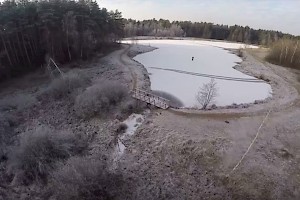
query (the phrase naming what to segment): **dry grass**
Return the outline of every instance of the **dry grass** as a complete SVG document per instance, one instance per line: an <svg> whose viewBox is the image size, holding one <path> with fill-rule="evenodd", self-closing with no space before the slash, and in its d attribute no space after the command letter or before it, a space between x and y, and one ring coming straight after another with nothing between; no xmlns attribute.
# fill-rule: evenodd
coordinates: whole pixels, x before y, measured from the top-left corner
<svg viewBox="0 0 300 200"><path fill-rule="evenodd" d="M94 116L99 116L103 117L113 112L113 111L122 107L122 105L130 99L129 94L127 88L117 83L113 82L104 82L92 86L85 91L76 98L75 105L75 111L77 115L82 118L90 118Z"/></svg>
<svg viewBox="0 0 300 200"><path fill-rule="evenodd" d="M283 66L298 69L300 69L300 41L296 40L283 39L274 43L269 54L266 58L269 62Z"/></svg>
<svg viewBox="0 0 300 200"><path fill-rule="evenodd" d="M59 99L64 97L71 96L71 95L75 96L74 93L78 92L78 90L86 88L90 83L90 80L85 76L81 73L78 71L74 70L65 74L64 77L60 77L53 80L48 87L42 94L43 95L49 96L55 99Z"/></svg>
<svg viewBox="0 0 300 200"><path fill-rule="evenodd" d="M124 191L124 186L125 186L123 178L120 174L116 174L111 172L107 169L106 165L102 162L98 160L94 160L83 157L73 157L66 162L59 164L56 171L51 175L51 181L49 185L50 196L54 197L55 199L68 200L86 199L87 200L99 199L108 200L114 199L118 196L121 196Z"/></svg>
<svg viewBox="0 0 300 200"><path fill-rule="evenodd" d="M5 158L6 159L8 148L9 145L13 142L12 139L15 135L13 129L13 127L17 125L19 122L19 118L14 115L10 114L1 114L0 112L0 161Z"/></svg>
<svg viewBox="0 0 300 200"><path fill-rule="evenodd" d="M123 103L121 106L120 112L126 115L129 115L133 113L142 113L147 106L147 103L139 101L140 100L136 100L131 98L126 101L124 102Z"/></svg>
<svg viewBox="0 0 300 200"><path fill-rule="evenodd" d="M20 181L25 184L30 183L33 181L37 181L46 182L48 175L54 167L56 162L58 161L80 153L85 149L87 145L86 140L80 137L68 132L58 132L44 126L41 126L32 131L28 132L22 134L20 140L20 145L13 148L9 155L9 171L14 174L19 176Z"/></svg>
<svg viewBox="0 0 300 200"><path fill-rule="evenodd" d="M21 94L17 94L5 97L0 100L0 111L9 111L11 110L22 111L25 109L30 107L35 104L37 100L36 99L33 95L20 93Z"/></svg>

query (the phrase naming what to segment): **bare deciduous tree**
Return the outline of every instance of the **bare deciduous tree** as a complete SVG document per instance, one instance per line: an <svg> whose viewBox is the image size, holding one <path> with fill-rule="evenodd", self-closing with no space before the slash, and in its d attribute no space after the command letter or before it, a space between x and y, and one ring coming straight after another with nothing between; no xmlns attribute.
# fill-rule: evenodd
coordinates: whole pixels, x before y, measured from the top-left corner
<svg viewBox="0 0 300 200"><path fill-rule="evenodd" d="M198 93L196 95L196 99L198 103L202 106L202 109L206 109L209 104L213 102L217 95L217 88L215 79L211 79L210 82L206 83L205 82L201 88L200 86Z"/></svg>

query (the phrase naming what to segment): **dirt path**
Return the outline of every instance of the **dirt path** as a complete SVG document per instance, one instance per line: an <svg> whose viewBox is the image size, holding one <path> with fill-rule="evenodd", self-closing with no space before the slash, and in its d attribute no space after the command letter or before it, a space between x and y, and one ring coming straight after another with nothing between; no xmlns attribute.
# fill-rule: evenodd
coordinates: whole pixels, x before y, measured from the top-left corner
<svg viewBox="0 0 300 200"><path fill-rule="evenodd" d="M132 61L128 59L128 54L130 47L129 45L121 54L120 56L120 60L123 65L128 67L129 70L132 77L132 89L138 88L137 87L137 74L135 73L136 69L135 71L132 67L133 62Z"/></svg>
<svg viewBox="0 0 300 200"><path fill-rule="evenodd" d="M107 64L116 66L120 69L122 69L124 77L128 82L131 82L130 87L131 89L136 88L141 88L147 90L149 90L150 86L150 80L147 71L142 64L141 64L137 62L132 59L135 55L151 51L155 49L155 47L134 45L134 46L123 45L121 49L112 53L103 59L103 62L107 63Z"/></svg>

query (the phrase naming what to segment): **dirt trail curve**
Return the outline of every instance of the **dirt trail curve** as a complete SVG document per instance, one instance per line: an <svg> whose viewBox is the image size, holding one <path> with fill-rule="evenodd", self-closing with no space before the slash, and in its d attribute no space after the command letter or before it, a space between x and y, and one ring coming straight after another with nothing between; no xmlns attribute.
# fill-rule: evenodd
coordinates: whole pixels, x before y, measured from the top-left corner
<svg viewBox="0 0 300 200"><path fill-rule="evenodd" d="M135 68L134 70L132 65L136 65L136 64L133 60L129 59L128 60L128 55L130 47L131 46L127 46L120 55L120 61L123 65L127 67L130 72L130 73L132 77L132 89L136 89L137 87L137 75L136 70Z"/></svg>
<svg viewBox="0 0 300 200"><path fill-rule="evenodd" d="M143 53L151 51L155 49L155 47L134 45L134 46L127 45L123 44L121 49L114 52L103 59L110 64L120 66L123 72L124 78L130 82L131 82L131 84L130 88L133 89L137 88L147 90L151 89L150 88L150 80L147 71L143 65L133 60L132 58L137 55Z"/></svg>

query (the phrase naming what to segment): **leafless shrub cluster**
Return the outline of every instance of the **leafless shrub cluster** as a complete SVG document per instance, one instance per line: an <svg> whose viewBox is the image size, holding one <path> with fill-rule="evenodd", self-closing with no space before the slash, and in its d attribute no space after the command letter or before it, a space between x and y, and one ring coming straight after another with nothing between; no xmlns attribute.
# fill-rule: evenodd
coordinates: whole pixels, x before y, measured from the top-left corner
<svg viewBox="0 0 300 200"><path fill-rule="evenodd" d="M127 129L128 128L127 124L123 123L119 123L117 127L116 132L117 134L121 134L124 133Z"/></svg>
<svg viewBox="0 0 300 200"><path fill-rule="evenodd" d="M124 114L129 115L133 113L141 113L147 106L148 105L144 102L141 102L141 101L130 98L128 99L122 103L121 107L120 112Z"/></svg>
<svg viewBox="0 0 300 200"><path fill-rule="evenodd" d="M63 97L69 96L81 88L85 88L90 84L90 80L81 73L78 71L70 71L69 73L65 73L63 77L59 77L53 80L43 94L47 96L49 96L55 99L59 99Z"/></svg>
<svg viewBox="0 0 300 200"><path fill-rule="evenodd" d="M240 49L238 49L237 55L242 58L243 56L243 51L241 47Z"/></svg>
<svg viewBox="0 0 300 200"><path fill-rule="evenodd" d="M89 118L97 115L102 116L108 115L112 111L116 109L121 108L124 103L130 99L129 96L128 89L120 84L113 82L104 82L92 86L86 90L81 94L77 96L75 103L75 111L78 116L84 118Z"/></svg>
<svg viewBox="0 0 300 200"><path fill-rule="evenodd" d="M105 164L99 160L95 160L83 157L74 157L69 159L66 163L62 163L58 165L57 169L51 176L51 180L49 186L50 195L56 199L68 200L85 199L91 200L94 199L115 199L117 195L121 195L125 185L124 181L122 176L118 174L110 172Z"/></svg>
<svg viewBox="0 0 300 200"><path fill-rule="evenodd" d="M270 62L276 64L292 68L300 69L300 44L299 40L283 39L281 39L273 44L270 52L266 59Z"/></svg>
<svg viewBox="0 0 300 200"><path fill-rule="evenodd" d="M54 167L56 162L58 161L80 153L86 148L87 144L85 138L77 136L72 133L66 132L58 132L44 126L41 126L32 131L23 133L20 139L20 144L18 147L14 147L9 155L9 171L13 174L15 174L22 183L29 183L33 181L40 181L45 182L48 175Z"/></svg>

